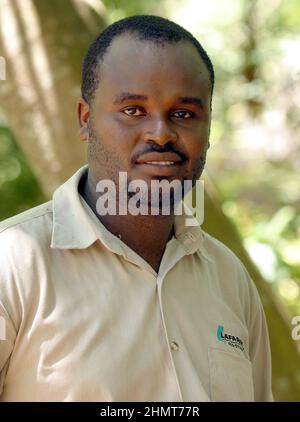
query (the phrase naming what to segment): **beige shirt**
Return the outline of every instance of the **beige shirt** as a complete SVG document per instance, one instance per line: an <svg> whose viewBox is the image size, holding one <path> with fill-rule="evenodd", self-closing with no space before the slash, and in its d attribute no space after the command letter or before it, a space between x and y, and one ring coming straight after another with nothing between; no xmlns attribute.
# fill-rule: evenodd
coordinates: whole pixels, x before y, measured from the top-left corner
<svg viewBox="0 0 300 422"><path fill-rule="evenodd" d="M0 401L266 401L272 400L270 350L265 318L257 290L242 264L229 249L198 227L189 227L184 224L184 216L176 216L175 235L167 244L158 273L144 260L103 226L78 193L78 183L87 167L83 167L54 193L53 200L2 222L0 228L0 369Z"/></svg>

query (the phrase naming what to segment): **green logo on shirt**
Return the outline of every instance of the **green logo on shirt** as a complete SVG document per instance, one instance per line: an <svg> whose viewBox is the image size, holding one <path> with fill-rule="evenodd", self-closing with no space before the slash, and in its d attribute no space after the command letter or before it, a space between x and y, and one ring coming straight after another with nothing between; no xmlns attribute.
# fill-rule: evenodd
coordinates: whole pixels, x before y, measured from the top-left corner
<svg viewBox="0 0 300 422"><path fill-rule="evenodd" d="M233 347L238 348L243 351L244 350L243 343L243 342L239 337L235 336L229 334L224 332L224 327L220 325L219 324L217 331L217 337L218 341L227 343L229 346Z"/></svg>

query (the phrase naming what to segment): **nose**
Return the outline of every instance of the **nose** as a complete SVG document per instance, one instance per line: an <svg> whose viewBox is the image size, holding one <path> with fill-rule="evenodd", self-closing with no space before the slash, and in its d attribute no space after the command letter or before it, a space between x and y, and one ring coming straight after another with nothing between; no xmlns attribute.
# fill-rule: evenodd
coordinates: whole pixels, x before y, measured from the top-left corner
<svg viewBox="0 0 300 422"><path fill-rule="evenodd" d="M145 143L155 143L162 146L169 142L174 143L176 142L178 138L177 134L171 126L171 122L169 122L167 118L161 117L152 118L147 129L145 130L144 139Z"/></svg>

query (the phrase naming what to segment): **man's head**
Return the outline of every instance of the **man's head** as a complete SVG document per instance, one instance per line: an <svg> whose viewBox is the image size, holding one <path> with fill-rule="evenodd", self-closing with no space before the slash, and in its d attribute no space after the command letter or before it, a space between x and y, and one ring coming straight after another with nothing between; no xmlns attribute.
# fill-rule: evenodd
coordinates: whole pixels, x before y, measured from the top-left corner
<svg viewBox="0 0 300 422"><path fill-rule="evenodd" d="M125 33L129 33L135 35L140 41L151 41L158 44L175 44L181 41L185 41L194 45L198 53L205 64L209 73L211 84L211 88L213 93L214 81L215 77L212 63L206 52L196 38L189 32L177 24L167 19L161 17L148 15L139 15L123 19L114 23L106 28L92 43L89 48L83 62L81 91L82 97L87 103L91 104L95 94L101 73L101 63L107 50L115 38Z"/></svg>
<svg viewBox="0 0 300 422"><path fill-rule="evenodd" d="M115 23L107 28L91 45L84 60L82 87L82 98L77 106L82 140L89 139L88 156L90 176L95 184L102 179L111 179L118 187L118 175L121 170L127 172L129 182L136 179L143 180L149 185L152 179L162 179L197 180L202 173L208 148L211 116L211 103L214 81L214 73L212 64L205 51L198 42L189 32L172 22L156 16L134 16Z"/></svg>

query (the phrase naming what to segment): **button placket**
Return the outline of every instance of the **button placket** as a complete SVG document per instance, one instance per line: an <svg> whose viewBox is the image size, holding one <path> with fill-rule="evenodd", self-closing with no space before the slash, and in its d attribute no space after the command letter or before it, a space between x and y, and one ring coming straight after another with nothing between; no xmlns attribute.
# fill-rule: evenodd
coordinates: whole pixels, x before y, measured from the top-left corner
<svg viewBox="0 0 300 422"><path fill-rule="evenodd" d="M178 343L173 340L172 342L171 340L170 348L171 346L171 350L176 351L180 350L179 349L179 347Z"/></svg>

